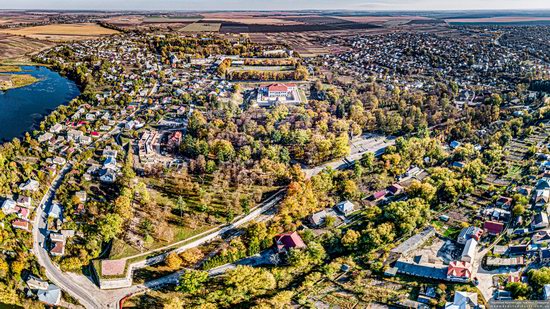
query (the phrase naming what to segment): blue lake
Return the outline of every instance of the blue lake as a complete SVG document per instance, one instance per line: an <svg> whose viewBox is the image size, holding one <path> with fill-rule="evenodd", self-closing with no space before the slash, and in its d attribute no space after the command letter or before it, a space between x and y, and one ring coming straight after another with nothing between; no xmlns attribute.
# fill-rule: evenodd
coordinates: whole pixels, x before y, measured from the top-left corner
<svg viewBox="0 0 550 309"><path fill-rule="evenodd" d="M30 74L40 80L32 85L0 92L0 140L10 140L15 137L22 137L28 131L32 131L39 123L43 117L47 115L57 107L68 103L80 94L78 87L74 82L45 67L37 66L22 66L22 72L10 73L0 73L1 74Z"/></svg>

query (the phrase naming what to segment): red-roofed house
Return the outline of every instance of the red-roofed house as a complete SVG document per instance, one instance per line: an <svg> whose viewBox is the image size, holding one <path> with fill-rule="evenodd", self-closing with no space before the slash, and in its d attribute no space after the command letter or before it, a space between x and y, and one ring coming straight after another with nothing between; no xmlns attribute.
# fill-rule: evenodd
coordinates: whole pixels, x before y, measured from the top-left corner
<svg viewBox="0 0 550 309"><path fill-rule="evenodd" d="M291 249L295 248L298 249L305 248L306 245L301 238L297 232L290 232L281 234L275 236L275 244L279 253L287 253Z"/></svg>
<svg viewBox="0 0 550 309"><path fill-rule="evenodd" d="M504 229L504 224L499 222L489 221L488 221L484 223L483 228L486 232L487 234L492 235L497 235L501 233Z"/></svg>
<svg viewBox="0 0 550 309"><path fill-rule="evenodd" d="M496 202L496 207L498 207L502 208L506 210L511 208L512 204L512 198L503 196L500 196L498 200Z"/></svg>
<svg viewBox="0 0 550 309"><path fill-rule="evenodd" d="M12 227L18 229L22 229L28 231L29 231L29 222L21 219L14 219L16 220L12 221Z"/></svg>
<svg viewBox="0 0 550 309"><path fill-rule="evenodd" d="M374 193L373 192L372 200L374 201L378 201L385 198L388 192L386 191L388 190L380 190L382 191L378 191Z"/></svg>
<svg viewBox="0 0 550 309"><path fill-rule="evenodd" d="M472 271L472 267L471 263L462 261L452 261L449 265L447 271L447 279L451 281L467 282L471 279Z"/></svg>
<svg viewBox="0 0 550 309"><path fill-rule="evenodd" d="M172 149L173 150L177 150L181 143L182 139L182 132L180 131L175 131L177 132L173 132L169 137L167 144L168 148Z"/></svg>
<svg viewBox="0 0 550 309"><path fill-rule="evenodd" d="M28 219L29 213L29 209L23 207L17 206L15 208L15 212L18 214L19 218L26 219Z"/></svg>
<svg viewBox="0 0 550 309"><path fill-rule="evenodd" d="M387 191L393 195L398 195L404 192L405 191L403 187L400 184L396 183L397 184L393 184L389 187L388 187Z"/></svg>

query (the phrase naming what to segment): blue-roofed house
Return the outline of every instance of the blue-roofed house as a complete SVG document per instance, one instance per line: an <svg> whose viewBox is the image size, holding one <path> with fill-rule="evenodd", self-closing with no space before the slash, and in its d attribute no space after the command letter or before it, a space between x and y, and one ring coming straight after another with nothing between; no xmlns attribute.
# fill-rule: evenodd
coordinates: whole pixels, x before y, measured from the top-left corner
<svg viewBox="0 0 550 309"><path fill-rule="evenodd" d="M457 148L461 146L461 143L455 140L456 141L452 141L449 145L451 148L451 149L455 150Z"/></svg>
<svg viewBox="0 0 550 309"><path fill-rule="evenodd" d="M460 169L464 168L465 167L465 163L460 161L456 161L452 163L452 167L454 167Z"/></svg>
<svg viewBox="0 0 550 309"><path fill-rule="evenodd" d="M111 169L115 170L117 168L116 163L117 165L116 159L113 157L107 157L103 164L103 167L106 169Z"/></svg>
<svg viewBox="0 0 550 309"><path fill-rule="evenodd" d="M540 179L539 179L536 184L536 188L537 190L541 190L550 189L550 178L545 177Z"/></svg>

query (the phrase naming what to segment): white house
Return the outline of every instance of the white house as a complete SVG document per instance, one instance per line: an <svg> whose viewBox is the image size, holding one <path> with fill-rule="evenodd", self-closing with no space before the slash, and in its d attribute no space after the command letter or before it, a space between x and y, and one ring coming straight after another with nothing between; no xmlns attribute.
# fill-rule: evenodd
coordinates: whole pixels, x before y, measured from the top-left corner
<svg viewBox="0 0 550 309"><path fill-rule="evenodd" d="M39 301L52 306L56 306L60 303L61 297L61 292L60 288L53 284L49 284L48 288L45 290L38 290L37 295Z"/></svg>
<svg viewBox="0 0 550 309"><path fill-rule="evenodd" d="M31 179L28 180L28 181L19 185L19 189L23 191L35 191L39 189L39 185L40 185L38 181Z"/></svg>
<svg viewBox="0 0 550 309"><path fill-rule="evenodd" d="M345 215L346 215L354 211L355 207L355 205L351 202L347 200L341 202L336 205L336 209L341 213Z"/></svg>
<svg viewBox="0 0 550 309"><path fill-rule="evenodd" d="M474 292L470 292L456 291L454 297L453 302L447 302L444 309L469 309L480 308L478 304L478 295Z"/></svg>
<svg viewBox="0 0 550 309"><path fill-rule="evenodd" d="M14 212L15 212L16 203L14 200L10 199L5 199L1 207L4 214L10 214Z"/></svg>
<svg viewBox="0 0 550 309"><path fill-rule="evenodd" d="M461 261L466 262L472 263L474 261L476 253L477 241L473 238L469 238L466 242L463 252L462 251Z"/></svg>

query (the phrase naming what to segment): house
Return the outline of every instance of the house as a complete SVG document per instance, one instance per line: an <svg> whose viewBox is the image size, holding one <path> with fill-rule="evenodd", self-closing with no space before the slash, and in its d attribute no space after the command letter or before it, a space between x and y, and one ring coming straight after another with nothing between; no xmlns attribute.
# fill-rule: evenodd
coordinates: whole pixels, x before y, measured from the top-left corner
<svg viewBox="0 0 550 309"><path fill-rule="evenodd" d="M100 172L100 181L107 183L114 183L116 180L116 175L114 171L109 169L102 169Z"/></svg>
<svg viewBox="0 0 550 309"><path fill-rule="evenodd" d="M472 263L473 263L476 253L476 248L478 243L475 239L471 238L469 239L468 239L463 250L461 257L461 261Z"/></svg>
<svg viewBox="0 0 550 309"><path fill-rule="evenodd" d="M28 180L28 181L19 185L19 189L23 191L37 191L39 188L39 182L35 180L31 179Z"/></svg>
<svg viewBox="0 0 550 309"><path fill-rule="evenodd" d="M477 227L476 227L471 226L466 228L462 229L457 239L457 243L465 245L467 241L467 240L472 238L476 240L477 241L479 241L483 233L483 230Z"/></svg>
<svg viewBox="0 0 550 309"><path fill-rule="evenodd" d="M536 190L541 190L550 189L550 179L549 177L545 177L540 179L539 179L536 184L535 187Z"/></svg>
<svg viewBox="0 0 550 309"><path fill-rule="evenodd" d="M67 160L61 157L58 156L56 157L52 160L52 164L53 163L60 166L65 165L66 161Z"/></svg>
<svg viewBox="0 0 550 309"><path fill-rule="evenodd" d="M436 264L421 264L413 262L398 260L395 264L398 273L403 274L436 280L447 280L447 267L435 265Z"/></svg>
<svg viewBox="0 0 550 309"><path fill-rule="evenodd" d="M493 254L498 255L505 255L508 250L508 245L494 245L493 248Z"/></svg>
<svg viewBox="0 0 550 309"><path fill-rule="evenodd" d="M505 227L503 223L491 221L487 221L485 222L484 223L483 228L485 232L486 233L490 235L497 235L501 233L504 229L504 227Z"/></svg>
<svg viewBox="0 0 550 309"><path fill-rule="evenodd" d="M501 258L488 256L486 262L487 266L496 267L511 267L522 266L526 264L525 262L525 258L522 256L515 257L509 258Z"/></svg>
<svg viewBox="0 0 550 309"><path fill-rule="evenodd" d="M67 132L67 141L79 142L83 135L83 132L81 131L72 129Z"/></svg>
<svg viewBox="0 0 550 309"><path fill-rule="evenodd" d="M465 167L465 163L460 161L455 161L452 163L452 167L459 169L463 169Z"/></svg>
<svg viewBox="0 0 550 309"><path fill-rule="evenodd" d="M287 253L291 249L301 249L306 247L306 245L302 239L296 231L293 232L283 233L275 236L275 243L278 253Z"/></svg>
<svg viewBox="0 0 550 309"><path fill-rule="evenodd" d="M16 229L21 229L27 231L31 230L30 229L30 224L29 222L22 219L14 219L16 220L12 221L12 227Z"/></svg>
<svg viewBox="0 0 550 309"><path fill-rule="evenodd" d="M478 304L478 295L474 292L470 292L456 291L452 302L447 302L445 305L445 309L476 309L481 307Z"/></svg>
<svg viewBox="0 0 550 309"><path fill-rule="evenodd" d="M539 208L543 208L544 207L548 204L550 203L550 189L545 189L543 190L536 190L534 199L534 203L535 207Z"/></svg>
<svg viewBox="0 0 550 309"><path fill-rule="evenodd" d="M175 131L177 132L173 132L169 137L167 143L167 148L172 149L170 150L175 151L180 148L179 147L181 143L182 139L183 136L181 131Z"/></svg>
<svg viewBox="0 0 550 309"><path fill-rule="evenodd" d="M496 203L496 207L498 207L507 210L511 208L513 199L509 197L500 196L497 200Z"/></svg>
<svg viewBox="0 0 550 309"><path fill-rule="evenodd" d="M62 208L59 204L55 203L52 203L49 209L48 213L48 217L50 217L56 219L60 219L62 215Z"/></svg>
<svg viewBox="0 0 550 309"><path fill-rule="evenodd" d="M545 228L549 226L548 215L545 213L547 212L540 212L534 216L532 221L531 224L532 229L540 229Z"/></svg>
<svg viewBox="0 0 550 309"><path fill-rule="evenodd" d="M472 264L468 262L462 261L452 261L449 265L447 271L447 279L450 281L467 282L471 280L472 272Z"/></svg>
<svg viewBox="0 0 550 309"><path fill-rule="evenodd" d="M56 124L51 127L50 127L49 131L53 133L58 133L63 129L63 125L58 123L56 123Z"/></svg>
<svg viewBox="0 0 550 309"><path fill-rule="evenodd" d="M23 207L32 208L32 199L29 197L20 195L17 200L17 204L23 206Z"/></svg>
<svg viewBox="0 0 550 309"><path fill-rule="evenodd" d="M373 192L372 199L374 201L379 201L385 198L388 192L386 191L388 190L381 190L374 193Z"/></svg>
<svg viewBox="0 0 550 309"><path fill-rule="evenodd" d="M452 141L449 145L452 150L454 150L462 145L461 144L461 143L455 140L456 141Z"/></svg>
<svg viewBox="0 0 550 309"><path fill-rule="evenodd" d="M543 249L539 251L539 255L540 263L546 264L550 263L550 249Z"/></svg>
<svg viewBox="0 0 550 309"><path fill-rule="evenodd" d="M50 254L54 256L62 256L64 255L65 247L65 237L63 234L59 233L51 232L49 235L51 245L50 250Z"/></svg>
<svg viewBox="0 0 550 309"><path fill-rule="evenodd" d="M82 136L81 138L80 136L80 141L83 145L87 145L91 144L93 140L92 137L88 136Z"/></svg>
<svg viewBox="0 0 550 309"><path fill-rule="evenodd" d="M17 205L15 201L11 199L7 198L9 199L4 200L1 207L2 208L2 212L7 215L15 212L16 205Z"/></svg>
<svg viewBox="0 0 550 309"><path fill-rule="evenodd" d="M526 255L529 249L529 245L522 244L524 245L513 245L509 246L508 251L508 255L511 256L521 256Z"/></svg>
<svg viewBox="0 0 550 309"><path fill-rule="evenodd" d="M61 297L61 289L57 287L57 286L53 284L49 284L48 288L45 290L40 290L37 292L37 296L39 301L52 306L56 306L60 303Z"/></svg>
<svg viewBox="0 0 550 309"><path fill-rule="evenodd" d="M47 290L48 286L49 286L48 282L40 279L32 275L29 275L26 281L27 286L32 290Z"/></svg>
<svg viewBox="0 0 550 309"><path fill-rule="evenodd" d="M118 151L113 149L109 146L107 146L107 147L103 149L102 154L103 157L108 158L106 157L111 157L116 158L118 153Z"/></svg>
<svg viewBox="0 0 550 309"><path fill-rule="evenodd" d="M543 300L550 300L550 284L545 284L543 287Z"/></svg>
<svg viewBox="0 0 550 309"><path fill-rule="evenodd" d="M113 157L107 157L103 164L103 168L105 169L109 169L116 170L117 168L117 163L115 158Z"/></svg>
<svg viewBox="0 0 550 309"><path fill-rule="evenodd" d="M390 257L388 258L390 261L399 259L399 258L408 256L432 237L435 236L435 230L433 226L428 226L420 232L412 236L394 248L390 252Z"/></svg>
<svg viewBox="0 0 550 309"><path fill-rule="evenodd" d="M405 191L403 187L400 185L396 183L397 184L392 184L391 186L387 188L388 193L392 194L393 196L398 195L404 192Z"/></svg>
<svg viewBox="0 0 550 309"><path fill-rule="evenodd" d="M532 243L534 244L541 245L546 243L546 244L550 243L550 232L545 230L541 230L534 233L531 239Z"/></svg>
<svg viewBox="0 0 550 309"><path fill-rule="evenodd" d="M321 210L323 211L320 211L311 215L309 219L310 223L314 226L319 226L323 225L327 216L327 212L325 210Z"/></svg>
<svg viewBox="0 0 550 309"><path fill-rule="evenodd" d="M83 203L87 201L87 195L86 191L81 190L83 191L78 191L75 193L75 197L79 200L80 203Z"/></svg>
<svg viewBox="0 0 550 309"><path fill-rule="evenodd" d="M512 299L512 295L510 291L502 290L497 290L495 294L495 299L501 301L511 301Z"/></svg>
<svg viewBox="0 0 550 309"><path fill-rule="evenodd" d="M346 215L354 211L355 205L351 202L347 200L339 203L335 206L337 210L338 211L343 214Z"/></svg>
<svg viewBox="0 0 550 309"><path fill-rule="evenodd" d="M517 192L522 195L529 197L531 195L532 189L531 187L522 187L518 188Z"/></svg>
<svg viewBox="0 0 550 309"><path fill-rule="evenodd" d="M38 137L37 140L40 144L41 143L52 140L54 136L52 133L48 132L46 132Z"/></svg>
<svg viewBox="0 0 550 309"><path fill-rule="evenodd" d="M414 178L418 176L425 171L416 166L412 166L405 174L405 178ZM428 157L427 157L428 159L430 158Z"/></svg>
<svg viewBox="0 0 550 309"><path fill-rule="evenodd" d="M488 208L483 211L483 212L486 216L490 217L493 221L501 221L505 222L509 221L511 217L511 213L510 211L499 208Z"/></svg>
<svg viewBox="0 0 550 309"><path fill-rule="evenodd" d="M19 218L27 220L30 212L29 209L28 209L24 207L16 206L14 210L15 210L15 212L18 216Z"/></svg>

